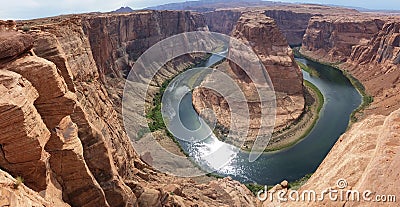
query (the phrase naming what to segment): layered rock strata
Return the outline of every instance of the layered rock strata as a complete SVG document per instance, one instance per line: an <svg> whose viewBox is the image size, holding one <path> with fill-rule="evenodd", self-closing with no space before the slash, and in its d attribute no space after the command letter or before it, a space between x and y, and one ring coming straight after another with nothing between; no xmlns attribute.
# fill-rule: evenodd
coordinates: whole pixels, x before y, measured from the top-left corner
<svg viewBox="0 0 400 207"><path fill-rule="evenodd" d="M300 51L307 56L335 65L351 74L363 84L368 94L374 97L375 101L369 109L365 111L368 114L378 113L387 115L395 109L398 103L397 91L396 87L399 75L397 73L399 65L398 56L398 43L397 38L399 18L385 16L379 17L375 15L359 14L345 18L336 16L315 17L311 19L306 33L304 37L303 45Z"/></svg>
<svg viewBox="0 0 400 207"><path fill-rule="evenodd" d="M207 24L210 31L224 34L229 35L231 34L237 22L242 14L242 12L238 10L220 10L216 11L203 13L205 19Z"/></svg>
<svg viewBox="0 0 400 207"><path fill-rule="evenodd" d="M350 57L353 46L362 45L366 45L373 36L382 28L384 21L371 16L358 14L349 17L335 16L313 16L309 22L307 30L304 36L303 44L301 50L304 54L318 59L322 61L336 63L345 62Z"/></svg>
<svg viewBox="0 0 400 207"><path fill-rule="evenodd" d="M1 167L13 175L24 177L26 185L37 192L32 192L33 198L40 190L41 200L30 198L33 206L43 203L47 206L135 206L195 205L238 205L243 202L250 206L256 202L244 186L232 180L215 181L214 187L225 190L205 195L204 190L212 190L208 186L198 184L191 180L171 177L155 171L140 160L140 156L136 154L122 125L120 111L113 109L118 107L117 100L122 98L108 94L114 90L120 92L123 87L124 79L118 77L130 67L122 67L120 56L103 56L95 45L100 41L114 40L112 47L107 48L108 54L126 50L123 59L133 65L136 57L157 41L180 32L202 30L206 29L203 18L186 12L159 12L149 11L130 14L96 16L84 15L75 15L21 22L17 27L21 29L27 27L31 31L23 32L14 32L15 24L7 23L7 28L0 35L1 54L0 63L0 92L3 93L0 103L2 124L0 138L3 154ZM196 55L183 57L178 63L171 63L167 70L157 77L156 84L180 71L172 69L178 65L180 69L186 68L185 62L195 60ZM124 34L132 22L138 24L131 33ZM105 27L116 29L107 31L100 29ZM233 188L218 187L232 184ZM239 192L236 186L240 186L243 190ZM221 192L224 198L217 198ZM177 192L172 197L171 192ZM200 197L205 202L199 202ZM153 31L160 31L156 35Z"/></svg>
<svg viewBox="0 0 400 207"><path fill-rule="evenodd" d="M195 31L205 29L206 25L203 16L195 15L189 12L181 11L162 11L158 12L152 11L144 11L123 15L109 15L89 16L85 21L84 30L88 37L90 42L93 55L96 59L96 65L102 74L112 74L117 77L126 77L137 58L151 46L160 41L175 34L191 31Z"/></svg>
<svg viewBox="0 0 400 207"><path fill-rule="evenodd" d="M289 46L285 38L279 30L273 19L270 18L261 12L249 12L243 14L240 18L232 34L232 36L240 40L245 44L250 45L261 61L269 75L276 93L277 103L277 113L275 129L279 130L295 121L302 113L304 108L304 101L302 80L303 80L301 71L294 60L292 51ZM261 119L261 103L259 98L257 102L257 94L254 94L255 89L253 83L240 67L231 61L227 61L230 63L223 66L226 70L242 89L248 101L250 118L250 128L248 141L254 140L260 127ZM231 123L229 106L222 96L213 90L206 89L199 87L193 93L193 104L199 113L206 108L211 108L216 115L218 122L224 127L228 129ZM263 71L256 71L257 74L262 76ZM207 78L202 85L207 84Z"/></svg>
<svg viewBox="0 0 400 207"><path fill-rule="evenodd" d="M387 115L394 110L400 107L398 99L400 100L398 87L400 78L399 70L400 66L400 46L399 39L400 25L399 21L388 21L374 36L366 45L358 45L353 47L350 57L346 62L340 66L347 70L351 74L363 83L368 93L375 97L372 107L365 112L368 114L375 113Z"/></svg>
<svg viewBox="0 0 400 207"><path fill-rule="evenodd" d="M395 169L398 164L398 158L397 153L399 146L398 126L400 122L399 115L399 98L398 94L399 74L399 63L398 59L399 47L398 37L399 31L398 17L383 17L370 20L365 14L363 19L358 16L343 18L334 17L322 22L311 20L304 41L302 51L311 58L336 63L339 68L347 72L359 80L365 87L367 93L373 97L374 101L364 112L363 116L358 117L360 121L352 126L345 134L340 137L328 155L308 182L301 188L300 192L311 189L319 192L331 187L338 190L337 183L338 179L345 179L348 184L343 190L356 190L362 193L367 190L372 192L371 197L381 194L398 196L398 190L392 181L398 179L398 174ZM328 199L320 203L289 203L284 205L291 206L305 205L310 206L360 206L371 205L361 198L361 202L348 201L344 200L333 202ZM321 43L321 47L326 44L331 45L330 53L323 50L313 50L308 47L314 48ZM325 38L327 42L323 44L319 41L306 41L319 39L310 37L322 37L321 34L327 34L331 38ZM334 28L340 28L339 25L343 25L342 31L353 31L348 33L336 31L330 32ZM279 203L272 204L268 202L264 206L279 206ZM377 202L375 206L386 206L389 204ZM316 25L324 26L319 29L315 29ZM328 41L337 39L342 41ZM346 24L341 19L345 20Z"/></svg>
<svg viewBox="0 0 400 207"><path fill-rule="evenodd" d="M311 18L314 14L310 13L305 13L287 10L266 10L265 15L274 19L276 23L280 30L286 38L288 43L295 46L301 45L303 41L303 37L306 31L308 23ZM320 14L315 14L316 16Z"/></svg>
<svg viewBox="0 0 400 207"><path fill-rule="evenodd" d="M392 181L398 180L399 175L397 169L400 164L400 160L397 153L400 148L399 130L400 124L400 111L396 110L388 116L378 115L371 115L358 123L354 124L350 130L340 137L335 145L322 163L306 184L301 187L298 192L300 195L305 191L314 190L318 195L326 189L330 189L344 192L344 198L339 198L335 201L325 197L324 201L314 202L305 202L304 200L299 202L289 202L281 203L276 200L272 203L268 201L264 202L263 206L358 206L364 206L371 205L372 201L374 206L389 206L394 203L388 202L377 202L376 195L385 195L388 199L390 195L398 197L400 188ZM344 188L339 188L336 183L340 180L345 180L346 184L341 183ZM351 190L354 192L360 192L359 196L360 201L357 201L357 194L345 194ZM362 197L365 191L369 191L372 193L367 195L367 200ZM288 195L291 192L286 190L284 194Z"/></svg>
<svg viewBox="0 0 400 207"><path fill-rule="evenodd" d="M135 152L122 125L118 104L122 96L123 77L139 55L157 41L180 32L206 28L206 19L199 14L168 11L144 11L131 14L77 15L21 22L18 27L30 32L15 32L15 21L0 22L0 120L1 168L15 177L20 176L26 181L14 190L15 180L1 170L3 177L0 181L1 205L28 206L166 206L182 205L219 206L257 206L257 201L243 185L228 178L217 180L207 184L199 184L190 179L176 178L155 171L144 163ZM320 34L330 33L332 37L327 51L323 51L325 57L332 61L348 61L342 66L364 83L368 92L375 96L375 103L366 112L387 115L368 115L366 119L352 126L349 132L342 136L312 178L302 189L320 189L334 186L338 178L346 178L350 188L362 190L367 189L388 194L396 194L399 190L390 180L397 180L398 122L398 97L398 21L384 21L367 18L349 30L343 20L327 21L336 26L328 26L323 23L310 23L309 31L321 30ZM267 18L264 11L243 15L235 29L234 36L252 45L270 74L276 88L278 99L278 119L289 123L302 110L301 75L284 38L271 19ZM153 92L163 80L176 74L187 66L184 62L195 60L195 56L187 56L178 63L171 63L164 72L156 77ZM226 108L219 96L198 91L200 96L217 100L213 107L222 114ZM237 80L242 80L240 70L230 63L225 66ZM215 29L228 33L231 25L216 25ZM295 9L299 13L321 6L308 6ZM351 202L329 203L325 205L353 206ZM322 39L317 35L312 40L317 42ZM273 34L260 37L258 33ZM280 13L274 16L277 23L279 18ZM314 20L327 18L327 14ZM290 73L280 77L282 71ZM314 48L319 44L309 43ZM257 106L252 111L257 115ZM297 29L292 34L299 35Z"/></svg>

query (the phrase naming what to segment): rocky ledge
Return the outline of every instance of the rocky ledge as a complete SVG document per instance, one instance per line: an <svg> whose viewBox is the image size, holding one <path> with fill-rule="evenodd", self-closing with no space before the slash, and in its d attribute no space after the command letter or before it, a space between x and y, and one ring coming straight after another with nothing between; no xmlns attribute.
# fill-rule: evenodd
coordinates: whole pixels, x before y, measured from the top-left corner
<svg viewBox="0 0 400 207"><path fill-rule="evenodd" d="M31 206L180 206L197 204L201 206L242 205L253 206L256 202L244 185L230 179L216 180L211 183L212 187L198 183L190 179L178 178L159 173L143 162L135 151L123 127L118 109L118 97L108 92L119 91L124 82L121 75L125 69L125 63L132 64L139 45L143 51L158 40L180 32L196 30L200 20L186 12L162 12L148 11L135 13L98 16L74 15L21 22L18 26L14 21L0 22L0 33L0 95L0 141L2 153L0 173L6 175L6 171L14 177L22 177L24 181L17 190L9 190L11 183L18 182L9 176L0 182L5 200L4 205ZM114 53L118 56L103 56L95 45L110 38L114 40L112 47L106 48L107 54L133 47L127 54ZM119 20L124 21L141 22L137 19L153 23L140 25L133 33L125 34L125 29L103 30L104 27L113 28L123 27ZM169 15L172 24L179 16L182 24L173 28L165 21ZM138 33L147 29L149 31L153 29L162 32L154 37L149 33ZM160 74L160 81L165 74L173 75L177 72Z"/></svg>
<svg viewBox="0 0 400 207"><path fill-rule="evenodd" d="M232 34L232 36L249 45L258 56L268 73L272 81L276 96L277 109L276 116L275 130L279 130L292 123L302 114L304 108L303 81L302 72L294 60L293 54L285 38L279 30L274 20L268 17L263 12L245 12L239 19ZM240 143L247 140L250 144L256 138L259 131L261 120L261 103L254 91L256 91L254 84L240 67L228 59L228 64L224 64L219 67L220 70L224 70L241 88L248 102L250 118L250 126L249 135L244 141L241 137L232 139L242 139L233 141L233 143ZM223 128L230 129L231 119L231 112L225 99L219 94L212 90L207 89L201 86L193 91L193 104L196 110L200 112L207 108L213 109L218 122ZM260 131L260 136L266 136L265 131ZM262 75L264 71L256 71L257 75ZM208 80L207 79L201 84L206 86ZM232 57L236 59L241 57ZM240 54L245 56L247 54Z"/></svg>

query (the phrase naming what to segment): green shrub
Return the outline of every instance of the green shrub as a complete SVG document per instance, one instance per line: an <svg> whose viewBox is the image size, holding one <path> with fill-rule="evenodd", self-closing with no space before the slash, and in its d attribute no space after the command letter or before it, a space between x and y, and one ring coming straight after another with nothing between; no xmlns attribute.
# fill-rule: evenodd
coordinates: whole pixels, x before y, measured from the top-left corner
<svg viewBox="0 0 400 207"><path fill-rule="evenodd" d="M22 183L23 185L24 180L21 176L17 176L16 179L16 181L14 183L14 188L17 189Z"/></svg>
<svg viewBox="0 0 400 207"><path fill-rule="evenodd" d="M303 177L295 181L291 182L289 182L289 188L293 190L297 190L298 189L307 182L312 175L312 172L311 174L307 174Z"/></svg>
<svg viewBox="0 0 400 207"><path fill-rule="evenodd" d="M260 185L255 183L249 183L244 185L255 195L257 195L257 193L261 190L265 190L265 186L264 185Z"/></svg>
<svg viewBox="0 0 400 207"><path fill-rule="evenodd" d="M27 32L29 32L31 28L29 26L25 25L22 27L22 31Z"/></svg>

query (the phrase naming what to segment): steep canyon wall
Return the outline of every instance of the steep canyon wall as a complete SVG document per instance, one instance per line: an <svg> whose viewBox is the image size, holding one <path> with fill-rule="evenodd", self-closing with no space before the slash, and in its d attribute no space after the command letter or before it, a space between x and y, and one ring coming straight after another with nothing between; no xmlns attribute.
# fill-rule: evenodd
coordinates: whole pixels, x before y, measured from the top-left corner
<svg viewBox="0 0 400 207"><path fill-rule="evenodd" d="M285 38L276 25L274 20L268 17L261 12L247 12L242 14L233 31L232 36L240 40L251 47L258 56L265 68L271 78L277 99L277 107L275 128L279 129L291 124L302 114L304 108L303 79L301 71L294 60L292 51L289 47ZM247 99L249 105L250 125L249 135L246 140L249 141L254 141L260 127L261 119L261 101L254 98L255 87L252 82L247 80L248 78L241 68L231 61L228 60L228 64L221 66L227 71L242 89ZM216 92L211 90L199 87L193 92L193 103L197 111L201 111L207 108L211 108L215 112L218 122L228 129L231 123L229 106L224 98ZM246 58L246 54L240 54L244 57L232 57L233 59L242 58ZM262 75L263 71L256 71L256 74ZM266 132L260 132L259 136L263 136ZM207 84L207 78L203 83L203 85Z"/></svg>
<svg viewBox="0 0 400 207"><path fill-rule="evenodd" d="M246 202L250 207L255 202L247 189L238 182L227 179L212 182L213 189L219 188L223 191L217 192L200 184L193 184L194 180L176 178L158 173L142 162L134 150L121 122L121 116L114 101L114 96L108 93L123 88L123 75L134 62L138 55L158 41L169 36L186 31L204 30L204 20L186 12L158 12L150 11L124 15L108 15L102 16L78 15L26 21L16 26L29 26L30 32L15 31L15 22L3 22L0 42L2 46L1 69L1 92L8 95L1 98L2 130L0 138L3 154L1 167L15 176L22 176L25 180L25 185L37 192L42 191L41 196L33 192L32 202L39 202L38 206L50 203L56 206L143 206L176 205L199 203L203 206L207 204L221 205L230 203L238 206ZM212 199L213 195L219 195L227 199L218 200ZM28 144L30 151L19 150L22 146L25 150ZM190 58L181 62L195 60ZM170 191L177 193L170 196ZM202 202L196 202L200 197Z"/></svg>

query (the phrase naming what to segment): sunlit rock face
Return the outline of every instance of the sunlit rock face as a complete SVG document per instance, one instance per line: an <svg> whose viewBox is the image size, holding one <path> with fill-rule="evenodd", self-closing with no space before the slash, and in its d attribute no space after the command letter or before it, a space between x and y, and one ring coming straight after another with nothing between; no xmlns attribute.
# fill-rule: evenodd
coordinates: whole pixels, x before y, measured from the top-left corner
<svg viewBox="0 0 400 207"><path fill-rule="evenodd" d="M27 21L16 23L12 21L0 22L0 95L0 126L0 142L3 156L0 160L1 168L15 177L20 176L26 181L17 189L10 190L15 180L1 170L5 177L0 182L6 184L0 190L13 206L129 206L190 205L199 204L190 196L196 196L203 206L212 205L216 206L232 204L233 199L236 206L243 203L247 206L253 206L256 202L249 191L241 184L230 179L214 181L210 187L195 183L190 179L172 177L158 172L144 163L134 149L121 121L120 106L124 81L123 76L141 53L158 41L170 36L184 32L207 30L203 17L189 12L155 11L147 11L128 14L74 15ZM164 72L155 79L156 85L178 73L199 59L195 55L188 55L175 62L169 63ZM215 196L225 198L221 200L210 199ZM21 31L26 25L27 31Z"/></svg>
<svg viewBox="0 0 400 207"><path fill-rule="evenodd" d="M232 33L233 37L238 39L245 44L249 45L261 61L272 82L275 92L277 100L276 123L275 128L279 129L295 121L301 114L304 108L303 85L302 86L303 77L300 69L294 60L292 51L283 35L279 30L274 20L268 17L263 12L248 12L241 15ZM249 135L246 141L252 141L257 135L259 131L261 120L261 103L254 84L246 73L237 65L231 60L227 64L223 64L220 68L230 75L235 82L239 85L248 101L250 120L250 126ZM231 123L230 109L224 97L214 91L199 87L193 93L193 104L198 112L202 111L205 108L211 108L216 114L217 120L224 128L228 128ZM236 52L236 57L232 52L227 55L233 60L246 59L247 54L239 53ZM254 71L255 76L264 76L264 70ZM207 85L207 78L202 85ZM266 135L261 132L261 136Z"/></svg>
<svg viewBox="0 0 400 207"><path fill-rule="evenodd" d="M336 62L345 62L350 57L353 46L360 45L366 45L371 38L382 28L384 21L371 16L358 14L347 17L343 17L338 15L331 16L327 15L321 16L316 16L312 17L308 25L308 27L304 36L301 52L326 62L338 63Z"/></svg>
<svg viewBox="0 0 400 207"><path fill-rule="evenodd" d="M366 45L358 45L353 47L350 57L343 65L343 67L364 84L368 93L374 96L374 102L371 110L367 111L367 113L377 113L386 115L400 107L399 102L400 98L399 94L400 74L400 57L399 55L400 51L399 36L400 26L399 22L393 21L388 21L373 37Z"/></svg>
<svg viewBox="0 0 400 207"><path fill-rule="evenodd" d="M381 16L365 14L360 13L345 17L334 15L328 15L317 17L311 19L306 32L301 50L302 53L314 59L333 64L346 71L359 80L364 86L368 94L374 97L374 101L370 110L366 110L364 114L372 114L377 113L387 115L399 107L398 103L399 66L398 18L387 16Z"/></svg>
<svg viewBox="0 0 400 207"><path fill-rule="evenodd" d="M322 192L326 189L332 188L338 190L337 181L343 179L348 183L343 190L344 194L347 190L352 190L360 192L360 201L352 201L340 200L334 201L325 197L324 201L317 202L289 202L284 205L286 206L363 206L370 205L370 201L363 200L362 193L366 191L372 191L371 198L378 194L393 195L398 195L399 190L399 186L394 184L398 177L398 168L400 165L399 155L395 153L400 149L399 129L400 125L400 111L396 110L387 116L379 115L371 115L358 123L354 124L348 131L339 138L335 145L319 167L306 184L299 189L300 194L306 190L313 190L318 193ZM279 206L279 202L272 203L266 201L263 206ZM388 206L387 202L378 202L373 206Z"/></svg>

